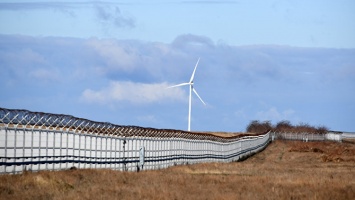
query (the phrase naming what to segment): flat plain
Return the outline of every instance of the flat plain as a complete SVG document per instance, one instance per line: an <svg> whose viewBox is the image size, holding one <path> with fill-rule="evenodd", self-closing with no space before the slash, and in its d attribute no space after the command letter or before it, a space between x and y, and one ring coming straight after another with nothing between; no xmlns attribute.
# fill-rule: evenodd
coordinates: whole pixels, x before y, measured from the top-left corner
<svg viewBox="0 0 355 200"><path fill-rule="evenodd" d="M179 166L154 171L126 172L107 170L82 169L51 172L45 171L35 173L27 172L16 175L0 175L0 199L116 199L355 199L355 141L333 142L310 142L277 140L273 142L264 150L243 161L228 163L208 163Z"/></svg>

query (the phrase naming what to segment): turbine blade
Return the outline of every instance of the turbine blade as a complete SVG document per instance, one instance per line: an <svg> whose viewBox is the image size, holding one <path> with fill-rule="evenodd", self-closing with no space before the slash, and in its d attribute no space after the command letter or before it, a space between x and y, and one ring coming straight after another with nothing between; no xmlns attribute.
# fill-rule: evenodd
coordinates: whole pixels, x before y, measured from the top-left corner
<svg viewBox="0 0 355 200"><path fill-rule="evenodd" d="M190 79L190 83L192 83L194 78L195 72L199 62L200 58L198 58L198 60L195 66L194 70Z"/></svg>
<svg viewBox="0 0 355 200"><path fill-rule="evenodd" d="M172 85L174 86L169 86L168 88L178 87L186 85L189 85L191 83L180 83L182 84Z"/></svg>
<svg viewBox="0 0 355 200"><path fill-rule="evenodd" d="M192 87L193 92L194 92L204 105L206 105L204 101L202 99L198 94L196 90Z"/></svg>

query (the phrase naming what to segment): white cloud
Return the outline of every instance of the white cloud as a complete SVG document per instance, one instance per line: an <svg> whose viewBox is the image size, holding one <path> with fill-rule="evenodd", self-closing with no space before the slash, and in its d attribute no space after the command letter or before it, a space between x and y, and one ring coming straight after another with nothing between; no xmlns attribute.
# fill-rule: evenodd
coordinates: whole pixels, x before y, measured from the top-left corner
<svg viewBox="0 0 355 200"><path fill-rule="evenodd" d="M120 27L134 28L135 26L135 21L133 18L122 14L120 9L118 6L114 6L114 8L111 4L110 6L96 5L95 8L97 15L98 18L104 26L104 24L112 24L117 27L122 28Z"/></svg>
<svg viewBox="0 0 355 200"><path fill-rule="evenodd" d="M59 79L59 74L58 70L54 69L53 70L49 69L40 68L42 69L37 69L29 73L30 77L47 81L58 81Z"/></svg>
<svg viewBox="0 0 355 200"><path fill-rule="evenodd" d="M295 112L294 110L290 109L285 110L281 111L278 111L277 108L273 107L272 107L267 110L260 111L256 113L257 118L261 120L262 121L277 121L286 120L290 119Z"/></svg>
<svg viewBox="0 0 355 200"><path fill-rule="evenodd" d="M133 47L128 43L119 43L115 40L111 40L107 39L108 40L89 39L86 44L90 47L94 49L98 55L102 57L102 61L105 62L108 67L115 69L119 69L125 71L132 71L136 66L136 62L139 57L139 53L137 49L138 48Z"/></svg>
<svg viewBox="0 0 355 200"><path fill-rule="evenodd" d="M136 104L144 104L151 103L160 102L168 100L174 100L183 101L187 98L185 93L182 89L178 88L172 88L168 89L169 85L168 83L155 83L151 84L143 83L136 83L128 81L112 81L107 87L96 91L91 89L86 89L82 94L82 99L88 102L95 102L105 104L109 104L124 101Z"/></svg>
<svg viewBox="0 0 355 200"><path fill-rule="evenodd" d="M52 104L58 105L49 110L54 112L71 114L99 120L129 124L136 124L151 127L165 127L176 128L180 126L177 118L181 118L181 128L186 128L183 122L187 113L188 87L165 89L170 85L188 81L198 57L202 57L195 77L196 88L201 96L208 104L207 109L198 109L202 105L196 96L192 96L196 104L192 109L192 117L197 120L193 126L199 129L241 130L251 120L271 120L275 123L280 120L310 122L314 124L323 124L334 129L350 130L353 124L348 120L354 118L354 77L355 49L298 48L283 46L252 46L244 47L209 43L208 39L193 37L181 37L170 44L129 40L87 39L51 37L40 37L0 35L0 52L2 95L0 99L2 107L31 109L41 111ZM51 104L42 104L49 99L53 99ZM120 109L121 113L110 112L116 108ZM185 105L171 106L181 102ZM92 112L84 112L89 109L96 110ZM260 100L268 103L260 104ZM79 97L81 101L75 101Z"/></svg>

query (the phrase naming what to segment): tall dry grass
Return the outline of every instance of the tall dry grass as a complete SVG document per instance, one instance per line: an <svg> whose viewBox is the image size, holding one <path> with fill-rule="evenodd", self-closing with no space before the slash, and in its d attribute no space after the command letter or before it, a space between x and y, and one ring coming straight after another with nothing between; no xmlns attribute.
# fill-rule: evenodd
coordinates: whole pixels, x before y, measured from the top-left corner
<svg viewBox="0 0 355 200"><path fill-rule="evenodd" d="M262 152L242 162L224 163L210 163L172 167L167 169L154 171L126 172L107 170L73 170L52 172L46 171L35 173L26 173L18 175L0 175L0 199L52 199L56 200L63 199L352 199L355 195L355 143L311 142L307 143L296 141L275 141Z"/></svg>

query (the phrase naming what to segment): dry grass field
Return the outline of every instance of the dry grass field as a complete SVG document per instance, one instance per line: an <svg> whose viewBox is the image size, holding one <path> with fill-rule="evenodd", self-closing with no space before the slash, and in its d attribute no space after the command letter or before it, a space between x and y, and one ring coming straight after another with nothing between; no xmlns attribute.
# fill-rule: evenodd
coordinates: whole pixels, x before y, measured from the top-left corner
<svg viewBox="0 0 355 200"><path fill-rule="evenodd" d="M106 170L73 170L53 172L26 173L19 175L0 175L0 199L141 199L355 199L355 142L351 141L342 143L326 142L275 141L263 151L242 162L198 164L194 165L179 166L157 171L126 172Z"/></svg>

